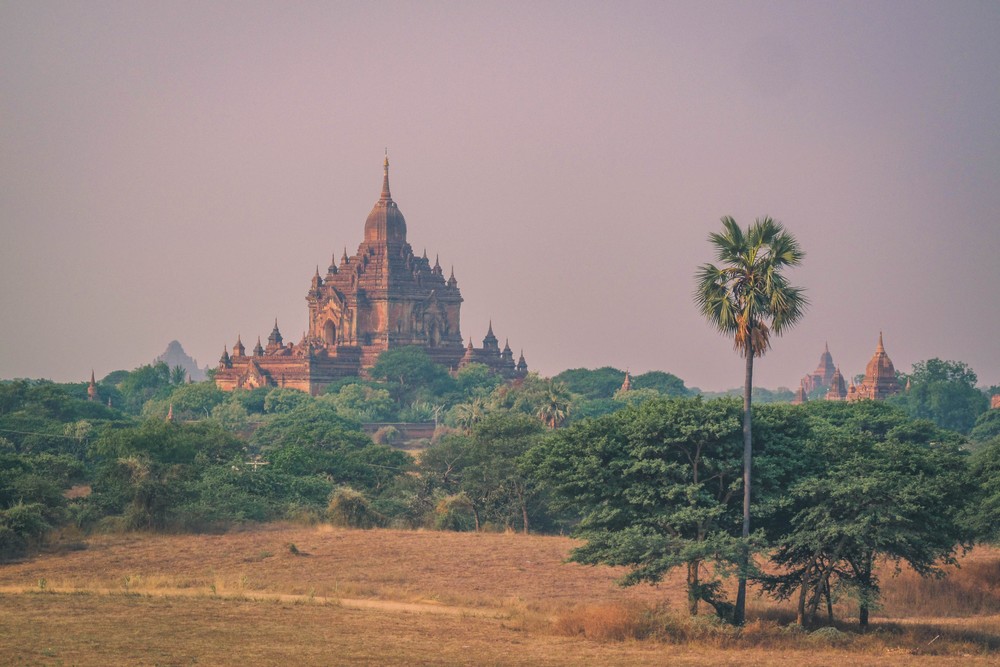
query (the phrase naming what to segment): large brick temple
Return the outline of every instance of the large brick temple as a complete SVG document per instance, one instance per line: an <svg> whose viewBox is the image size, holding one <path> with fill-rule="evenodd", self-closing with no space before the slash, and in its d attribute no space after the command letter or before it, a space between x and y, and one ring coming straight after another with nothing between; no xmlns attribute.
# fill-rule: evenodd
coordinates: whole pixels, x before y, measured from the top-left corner
<svg viewBox="0 0 1000 667"><path fill-rule="evenodd" d="M324 277L317 268L306 296L308 307L308 329L299 343L285 343L276 322L265 347L259 339L249 355L239 336L231 351L225 348L214 377L221 390L273 386L292 388L315 394L337 378L364 375L383 351L408 346L422 347L434 361L454 371L470 363L481 363L507 378L524 377L528 370L522 353L517 363L508 344L502 351L490 325L482 347L464 346L460 328L460 308L463 301L453 269L446 280L437 258L432 267L426 255L416 256L407 240L406 221L390 194L388 157L385 161L381 194L365 222L364 237L355 254L349 258L345 249L338 265L335 256Z"/></svg>

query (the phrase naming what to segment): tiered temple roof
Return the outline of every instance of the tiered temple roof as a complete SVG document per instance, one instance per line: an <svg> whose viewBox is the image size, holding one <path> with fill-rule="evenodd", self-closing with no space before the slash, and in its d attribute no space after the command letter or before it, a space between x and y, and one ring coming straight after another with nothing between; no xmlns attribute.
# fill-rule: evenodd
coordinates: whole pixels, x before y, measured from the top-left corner
<svg viewBox="0 0 1000 667"><path fill-rule="evenodd" d="M447 280L437 257L432 267L426 255L416 256L407 240L407 227L403 215L392 198L389 183L389 158L384 160L382 191L366 220L363 239L353 257L345 249L339 263L332 261L324 277L316 267L307 295L309 327L298 344L284 342L276 320L265 349L259 338L251 357L247 357L239 336L231 354L224 348L215 380L222 389L271 385L285 386L315 393L340 376L365 375L382 351L413 345L423 348L433 360L453 370L466 363L482 363L507 378L523 377L528 370L522 354L516 365L508 343L501 352L491 323L481 349L463 347L459 324L462 299L453 267Z"/></svg>
<svg viewBox="0 0 1000 667"><path fill-rule="evenodd" d="M900 387L896 378L894 367L884 348L882 333L880 331L877 347L875 353L867 365L864 378L860 385L849 387L847 401L854 401L867 399L880 400L899 393Z"/></svg>

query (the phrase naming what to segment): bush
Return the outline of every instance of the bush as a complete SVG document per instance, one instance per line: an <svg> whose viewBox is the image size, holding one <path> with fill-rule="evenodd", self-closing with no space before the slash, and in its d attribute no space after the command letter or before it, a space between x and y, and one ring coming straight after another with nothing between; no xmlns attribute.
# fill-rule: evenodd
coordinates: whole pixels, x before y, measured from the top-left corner
<svg viewBox="0 0 1000 667"><path fill-rule="evenodd" d="M471 531L474 527L474 517L472 511L473 507L471 501L465 493L445 496L436 504L434 511L434 527L440 530L463 531Z"/></svg>
<svg viewBox="0 0 1000 667"><path fill-rule="evenodd" d="M399 437L400 433L396 427L390 425L388 426L384 426L375 431L372 437L373 441L377 444L384 445L390 445L396 441Z"/></svg>
<svg viewBox="0 0 1000 667"><path fill-rule="evenodd" d="M26 552L29 548L38 544L45 533L51 526L46 520L44 515L45 507L40 503L29 503L19 502L6 510L0 510L0 561L5 560L19 556Z"/></svg>
<svg viewBox="0 0 1000 667"><path fill-rule="evenodd" d="M326 514L327 518L334 526L368 529L383 525L384 517L372 508L368 499L361 493L349 487L344 486L335 490L331 495Z"/></svg>

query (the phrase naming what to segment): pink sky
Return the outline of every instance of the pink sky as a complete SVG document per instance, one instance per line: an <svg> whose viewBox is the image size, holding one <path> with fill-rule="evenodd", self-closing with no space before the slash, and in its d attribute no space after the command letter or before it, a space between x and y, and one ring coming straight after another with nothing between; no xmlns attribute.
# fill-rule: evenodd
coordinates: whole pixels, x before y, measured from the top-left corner
<svg viewBox="0 0 1000 667"><path fill-rule="evenodd" d="M455 270L464 298L462 333L480 343L488 322L543 375L579 366L666 370L705 390L739 386L743 369L730 344L702 320L691 300L695 267L713 258L706 237L726 214L745 224L764 214L782 220L808 252L804 264L789 275L813 301L806 318L757 364L757 385L794 387L816 365L825 341L846 376L863 371L881 332L897 369L933 357L967 361L985 384L1000 384L1000 120L1000 4L993 2L310 3L46 2L0 3L0 376L77 380L149 362L174 338L203 364L215 364L225 344L267 335L276 315L286 339L298 339L306 324L305 296L313 270L360 243L365 216L379 195L383 147L389 146L393 197L407 219L410 243Z"/></svg>

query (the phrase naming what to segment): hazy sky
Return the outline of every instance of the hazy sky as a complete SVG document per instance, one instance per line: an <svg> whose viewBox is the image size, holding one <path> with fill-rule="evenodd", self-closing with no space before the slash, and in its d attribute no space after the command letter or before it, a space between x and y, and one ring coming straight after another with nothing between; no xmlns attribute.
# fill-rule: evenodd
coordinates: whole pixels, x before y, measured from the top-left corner
<svg viewBox="0 0 1000 667"><path fill-rule="evenodd" d="M361 242L364 220L380 192L383 147L390 149L393 197L406 217L410 244L454 269L464 296L462 333L480 344L488 322L543 375L579 366L666 370L705 390L740 386L743 362L698 313L691 299L696 265L714 259L706 237L726 214L745 224L765 214L784 222L808 252L803 265L789 274L813 302L805 319L756 364L757 385L793 387L816 366L825 341L845 375L862 372L883 330L887 352L900 370L933 356L969 362L984 384L1000 384L1000 10L998 2L279 2L0 2L0 376L76 380L150 362L174 338L203 365L214 363L239 332L247 344L268 333L276 315L286 339L297 340L306 326L306 294L313 271Z"/></svg>

